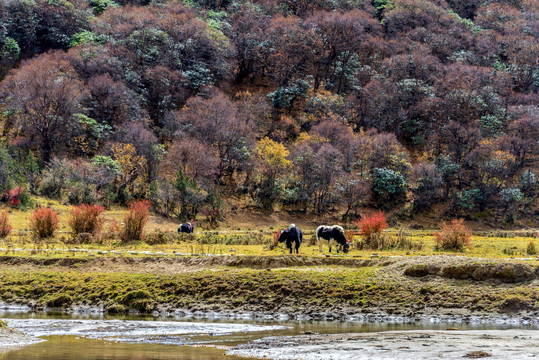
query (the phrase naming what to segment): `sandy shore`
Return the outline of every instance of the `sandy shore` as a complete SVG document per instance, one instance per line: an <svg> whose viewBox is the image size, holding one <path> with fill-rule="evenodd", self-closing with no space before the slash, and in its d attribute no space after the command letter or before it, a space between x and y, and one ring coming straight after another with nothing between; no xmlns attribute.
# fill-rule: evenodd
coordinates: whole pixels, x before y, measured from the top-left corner
<svg viewBox="0 0 539 360"><path fill-rule="evenodd" d="M4 328L0 328L0 354L4 353L9 351L23 346L28 345L42 341L41 339L35 338L27 335L19 330L7 327L2 327Z"/></svg>
<svg viewBox="0 0 539 360"><path fill-rule="evenodd" d="M278 337L268 337L238 346L227 354L268 359L328 360L333 359L343 360L347 359L384 360L390 359L409 360L483 358L494 359L510 359L515 360L539 357L539 330L528 330L426 331L396 331L375 333L325 335L310 335Z"/></svg>
<svg viewBox="0 0 539 360"><path fill-rule="evenodd" d="M10 326L22 331L27 334L33 336L68 335L86 336L95 338L114 337L127 337L135 339L139 337L155 336L173 334L202 334L223 335L236 333L281 330L286 327L278 325L260 325L225 323L207 323L164 321L107 320L72 320L50 319L8 319L7 321Z"/></svg>

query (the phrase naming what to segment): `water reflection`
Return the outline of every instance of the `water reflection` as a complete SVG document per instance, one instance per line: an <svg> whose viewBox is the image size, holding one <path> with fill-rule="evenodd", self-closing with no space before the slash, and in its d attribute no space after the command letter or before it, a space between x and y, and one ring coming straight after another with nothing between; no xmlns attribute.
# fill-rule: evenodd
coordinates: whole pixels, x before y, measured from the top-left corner
<svg viewBox="0 0 539 360"><path fill-rule="evenodd" d="M172 359L185 360L215 360L246 359L232 356L225 356L225 351L221 349L202 347L173 346L149 344L136 344L116 343L98 340L92 340L80 338L73 336L51 336L45 338L47 341L4 354L0 355L0 359L5 360L73 360L77 359L84 360L164 360Z"/></svg>

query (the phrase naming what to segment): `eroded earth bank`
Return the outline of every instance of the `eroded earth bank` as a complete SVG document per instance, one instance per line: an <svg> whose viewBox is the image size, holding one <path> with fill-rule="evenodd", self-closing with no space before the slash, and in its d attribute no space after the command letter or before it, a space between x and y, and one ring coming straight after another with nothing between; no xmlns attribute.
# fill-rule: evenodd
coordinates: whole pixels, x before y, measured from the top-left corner
<svg viewBox="0 0 539 360"><path fill-rule="evenodd" d="M142 257L46 258L3 256L0 260L0 298L5 304L25 304L30 310L59 309L66 311L95 311L113 313L133 312L150 313L203 313L212 312L236 314L262 314L293 318L330 318L339 319L384 316L413 318L433 316L472 319L477 317L516 318L525 322L535 322L539 313L539 268L535 261L499 260L451 256L389 257L371 259L327 257L279 256L272 257L242 256L183 257Z"/></svg>

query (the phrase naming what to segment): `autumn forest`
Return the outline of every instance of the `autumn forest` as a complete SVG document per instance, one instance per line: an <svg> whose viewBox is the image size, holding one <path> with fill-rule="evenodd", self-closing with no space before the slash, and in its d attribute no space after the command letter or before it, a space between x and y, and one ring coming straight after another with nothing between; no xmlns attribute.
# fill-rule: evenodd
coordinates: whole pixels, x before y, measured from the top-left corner
<svg viewBox="0 0 539 360"><path fill-rule="evenodd" d="M442 219L458 217L512 226L533 224L539 213L539 0L530 0L214 0L3 0L0 4L0 199L10 207L31 207L34 194L72 204L126 205L137 199L149 199L155 212L182 221L199 217L215 224L226 215L229 201L265 211L280 210L314 215L330 213L342 220L356 219L367 209L382 209L396 218L420 218L429 212Z"/></svg>

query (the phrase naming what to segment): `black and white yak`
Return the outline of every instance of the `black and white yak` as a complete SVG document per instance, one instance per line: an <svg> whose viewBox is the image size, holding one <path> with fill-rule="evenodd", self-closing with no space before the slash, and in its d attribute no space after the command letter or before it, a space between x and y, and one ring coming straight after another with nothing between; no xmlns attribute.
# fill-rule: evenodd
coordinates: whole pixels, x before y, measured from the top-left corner
<svg viewBox="0 0 539 360"><path fill-rule="evenodd" d="M286 242L286 247L290 250L290 254L294 253L293 252L293 248L292 244L295 243L295 253L298 254L299 252L299 248L302 242L303 238L303 233L299 227L295 224L291 224L287 229L281 230L278 236L279 243Z"/></svg>
<svg viewBox="0 0 539 360"><path fill-rule="evenodd" d="M337 254L341 248L344 253L348 253L350 244L346 238L344 230L341 226L335 225L331 226L323 225L316 228L316 239L318 243L320 252L323 252L323 245L327 244L330 254L333 246L336 244Z"/></svg>
<svg viewBox="0 0 539 360"><path fill-rule="evenodd" d="M180 224L180 225L178 228L178 233L193 233L194 229L194 226L189 222L188 222L184 224Z"/></svg>

